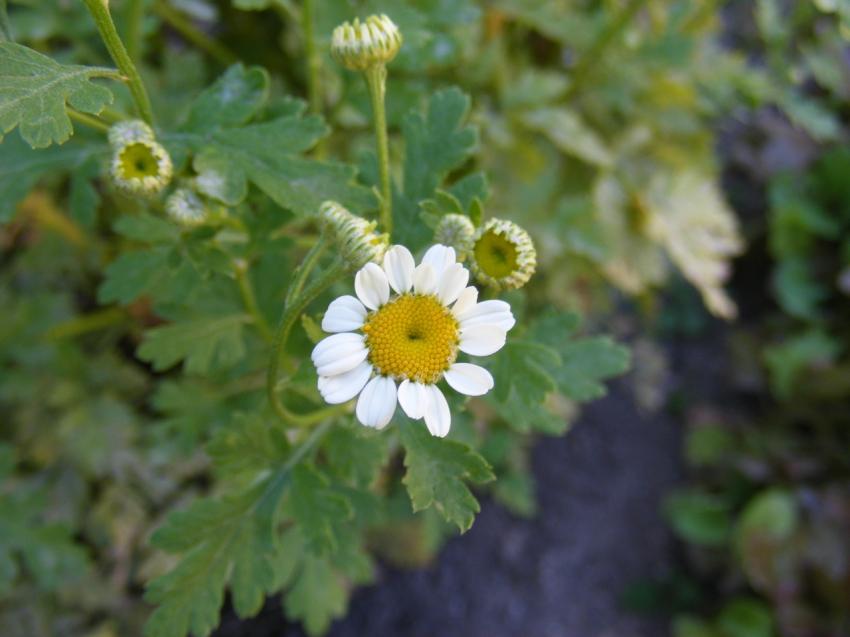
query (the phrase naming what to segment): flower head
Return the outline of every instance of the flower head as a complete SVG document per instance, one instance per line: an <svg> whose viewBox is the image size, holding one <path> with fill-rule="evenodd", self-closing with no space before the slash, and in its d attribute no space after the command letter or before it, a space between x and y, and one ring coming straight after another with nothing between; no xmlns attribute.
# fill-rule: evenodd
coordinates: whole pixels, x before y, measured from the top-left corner
<svg viewBox="0 0 850 637"><path fill-rule="evenodd" d="M536 251L529 235L525 230L513 222L499 219L490 219L481 226L475 234L470 259L471 268L479 281L498 290L519 288L526 284L536 270Z"/></svg>
<svg viewBox="0 0 850 637"><path fill-rule="evenodd" d="M383 14L370 16L361 23L357 18L352 23L346 22L334 29L332 36L331 50L332 56L341 64L352 71L362 71L380 64L385 64L393 60L402 45L402 37L397 27L390 18Z"/></svg>
<svg viewBox="0 0 850 637"><path fill-rule="evenodd" d="M198 225L204 222L208 215L208 211L202 199L193 191L187 188L178 188L166 199L165 208L168 215L182 225L191 226Z"/></svg>
<svg viewBox="0 0 850 637"><path fill-rule="evenodd" d="M348 295L339 297L331 303L323 319L322 328L332 334L316 345L311 356L319 376L318 387L324 399L331 404L346 402L359 395L355 412L361 424L381 429L389 423L398 403L411 419L423 419L432 435L444 437L450 429L451 416L446 398L437 384L442 378L459 393L474 396L483 395L493 387L493 378L487 370L475 364L456 361L460 352L479 357L493 354L504 345L507 331L516 323L509 306L505 301L491 300L478 303L476 287L467 287L470 272L457 262L454 248L438 244L429 249L417 267L409 250L402 246L394 246L385 253L382 267L368 262L355 276L356 297Z"/></svg>
<svg viewBox="0 0 850 637"><path fill-rule="evenodd" d="M160 191L170 182L173 169L171 159L164 147L155 141L139 139L116 147L113 156L111 166L111 175L116 185L123 190L132 194L151 195Z"/></svg>
<svg viewBox="0 0 850 637"><path fill-rule="evenodd" d="M328 232L334 239L339 253L344 262L352 269L357 269L370 262L380 263L389 246L387 234L379 234L375 232L376 223L353 214L336 202L326 200L320 208L319 215Z"/></svg>
<svg viewBox="0 0 850 637"><path fill-rule="evenodd" d="M118 149L134 142L139 141L155 141L155 136L153 131L150 126L141 120L124 120L113 125L109 128L108 135L108 140L113 149Z"/></svg>
<svg viewBox="0 0 850 637"><path fill-rule="evenodd" d="M472 249L475 232L475 228L470 218L464 215L454 213L443 216L435 229L434 238L435 242L455 248L460 259L464 260Z"/></svg>

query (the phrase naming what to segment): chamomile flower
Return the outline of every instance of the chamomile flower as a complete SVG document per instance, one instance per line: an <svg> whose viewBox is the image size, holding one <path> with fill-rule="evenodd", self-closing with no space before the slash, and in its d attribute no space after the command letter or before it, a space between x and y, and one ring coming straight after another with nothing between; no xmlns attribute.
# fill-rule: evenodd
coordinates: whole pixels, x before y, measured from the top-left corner
<svg viewBox="0 0 850 637"><path fill-rule="evenodd" d="M171 159L168 153L162 145L155 141L146 139L136 139L115 148L111 164L111 175L114 182L120 189L133 194L142 195L153 195L162 190L171 180L173 168Z"/></svg>
<svg viewBox="0 0 850 637"><path fill-rule="evenodd" d="M518 225L510 221L499 219L490 219L479 228L473 238L473 245L470 257L470 266L478 281L497 290L516 289L525 285L536 270L537 256L533 243L527 232Z"/></svg>
<svg viewBox="0 0 850 637"><path fill-rule="evenodd" d="M359 395L355 411L358 419L364 425L380 429L389 424L398 403L411 419L423 419L432 435L444 437L450 429L451 416L447 400L437 384L442 378L453 389L465 395L480 396L492 389L494 382L490 373L478 365L457 361L460 352L474 356L488 356L501 349L515 320L507 303L499 300L477 301L478 293L475 287L467 287L469 272L457 261L454 248L438 244L429 249L417 267L410 252L403 246L395 245L384 254L383 267L369 262L356 273L354 287L357 296L343 295L330 303L321 327L332 334L317 344L311 355L319 377L318 388L325 401L332 404L344 403Z"/></svg>
<svg viewBox="0 0 850 637"><path fill-rule="evenodd" d="M202 224L208 218L208 211L202 199L194 192L187 188L179 188L172 193L166 200L165 207L167 214L176 221L185 226L194 226Z"/></svg>
<svg viewBox="0 0 850 637"><path fill-rule="evenodd" d="M371 15L364 20L355 19L352 23L346 22L335 28L332 35L331 54L341 64L352 71L363 71L375 66L388 63L397 55L402 43L402 36L397 27L387 15Z"/></svg>

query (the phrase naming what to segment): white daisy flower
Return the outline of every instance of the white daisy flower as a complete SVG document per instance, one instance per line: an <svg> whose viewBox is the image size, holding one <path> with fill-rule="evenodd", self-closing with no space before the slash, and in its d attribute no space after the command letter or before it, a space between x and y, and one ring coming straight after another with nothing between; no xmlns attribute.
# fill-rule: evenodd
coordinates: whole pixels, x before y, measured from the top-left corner
<svg viewBox="0 0 850 637"><path fill-rule="evenodd" d="M501 349L515 320L507 303L500 300L477 301L478 293L475 287L467 287L470 272L458 262L453 248L438 244L429 249L417 267L408 248L393 245L384 255L383 267L370 262L357 272L355 279L356 297L348 295L337 298L330 304L322 322L322 329L333 334L317 344L311 355L319 376L318 389L325 400L332 404L344 403L359 395L355 412L361 424L380 429L389 424L398 403L411 419L423 419L432 435L444 437L450 429L451 415L445 396L437 384L443 378L450 387L465 395L481 396L493 388L493 378L486 369L474 364L457 361L459 351L474 356L488 356Z"/></svg>

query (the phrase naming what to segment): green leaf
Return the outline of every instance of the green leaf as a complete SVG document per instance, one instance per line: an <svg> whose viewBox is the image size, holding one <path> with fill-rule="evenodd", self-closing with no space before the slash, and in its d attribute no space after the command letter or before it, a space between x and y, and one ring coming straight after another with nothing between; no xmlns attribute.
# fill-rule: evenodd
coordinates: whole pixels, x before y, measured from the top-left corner
<svg viewBox="0 0 850 637"><path fill-rule="evenodd" d="M430 99L425 113L412 112L405 116L402 127L405 141L405 153L403 183L403 195L397 193L394 212L396 219L393 239L415 250L422 246L430 236L430 231L419 217L420 202L431 198L451 170L457 168L471 156L477 144L477 130L466 123L470 105L470 98L455 87L435 93Z"/></svg>
<svg viewBox="0 0 850 637"><path fill-rule="evenodd" d="M524 113L521 118L525 126L544 135L560 150L565 153L595 166L606 167L613 165L614 158L611 152L593 129L584 122L578 114L571 110L564 108L541 108Z"/></svg>
<svg viewBox="0 0 850 637"><path fill-rule="evenodd" d="M207 453L212 459L215 470L222 477L231 480L242 478L249 479L263 469L272 467L288 454L290 446L282 429L272 425L259 415L255 414L240 414L235 416L231 424L218 430L207 447Z"/></svg>
<svg viewBox="0 0 850 637"><path fill-rule="evenodd" d="M247 69L241 63L232 66L215 82L200 94L193 103L183 130L200 133L220 128L236 127L247 123L265 103L268 97L269 79L267 71L260 67L251 67Z"/></svg>
<svg viewBox="0 0 850 637"><path fill-rule="evenodd" d="M189 136L182 138L204 158L200 166L210 168L209 156L216 156L215 167L220 171L224 190L217 196L230 202L240 200L248 179L280 206L302 215L315 214L320 204L327 199L334 199L356 210L370 206L373 201L371 192L353 183L354 169L343 164L310 160L297 156L313 146L328 131L321 119L315 116L305 118L287 115L268 122L214 132L208 142L205 138Z"/></svg>
<svg viewBox="0 0 850 637"><path fill-rule="evenodd" d="M343 496L329 488L329 480L315 469L301 464L293 471L292 486L289 494L288 511L298 523L309 550L316 555L326 555L335 551L339 543L339 537L351 529L344 526L344 522L352 516L352 511L348 502Z"/></svg>
<svg viewBox="0 0 850 637"><path fill-rule="evenodd" d="M301 621L309 635L314 636L325 634L333 619L343 616L347 606L347 593L343 583L327 559L308 554L304 558L300 573L291 589L286 593L285 608L287 616Z"/></svg>
<svg viewBox="0 0 850 637"><path fill-rule="evenodd" d="M9 42L0 42L0 133L7 133L18 126L22 137L32 148L43 148L55 143L62 144L73 134L73 128L66 110L66 104L82 112L96 114L113 101L112 93L106 88L93 84L91 80L97 77L117 77L115 70L106 68L59 64L50 58L24 46Z"/></svg>
<svg viewBox="0 0 850 637"><path fill-rule="evenodd" d="M376 479L381 469L387 460L388 450L387 436L377 435L365 428L359 426L353 427L336 426L325 439L324 450L328 457L328 470L345 482L361 486L368 486Z"/></svg>
<svg viewBox="0 0 850 637"><path fill-rule="evenodd" d="M407 488L414 511L420 511L433 505L446 520L457 525L461 532L468 530L473 523L475 514L480 510L479 504L467 486L465 480L477 483L485 483L495 478L490 467L484 458L465 444L432 436L422 424L406 421L399 426L400 436L405 449L405 466L407 470L403 481Z"/></svg>
<svg viewBox="0 0 850 637"><path fill-rule="evenodd" d="M782 343L765 348L764 353L765 360L770 376L771 386L779 398L788 398L793 392L794 384L807 369L828 364L835 360L841 350L841 345L835 338L818 329L813 329L801 334L785 339Z"/></svg>
<svg viewBox="0 0 850 637"><path fill-rule="evenodd" d="M208 317L185 321L149 330L137 352L141 359L152 363L156 371L166 370L181 361L185 361L184 368L186 373L203 375L214 369L226 368L242 359L245 354L245 347L242 328L250 319L249 315L239 314L221 317Z"/></svg>
<svg viewBox="0 0 850 637"><path fill-rule="evenodd" d="M180 238L180 230L172 223L163 218L154 216L146 213L122 216L114 223L113 228L117 233L126 238L142 242L154 244L160 243L167 244L174 244Z"/></svg>
<svg viewBox="0 0 850 637"><path fill-rule="evenodd" d="M30 148L23 140L16 136L5 137L0 146L0 223L7 222L13 217L17 205L32 189L43 175L58 175L78 167L97 154L105 150L105 145L93 144L73 144L61 147L57 146L36 151Z"/></svg>
<svg viewBox="0 0 850 637"><path fill-rule="evenodd" d="M173 553L187 552L174 569L152 581L146 591L145 600L158 605L145 626L145 635L152 637L183 637L191 631L195 637L206 637L217 626L226 584L230 578L235 609L242 617L258 612L266 595L274 590L276 575L273 565L279 551L274 532L278 507L286 481L287 473L281 471L269 477L251 490L217 499L208 498L197 500L186 510L171 514L164 525L154 533L151 541L154 546Z"/></svg>
<svg viewBox="0 0 850 637"><path fill-rule="evenodd" d="M728 504L724 501L714 496L696 491L683 491L671 495L665 503L664 511L674 530L679 536L688 541L699 545L716 546L725 544L731 536L731 514Z"/></svg>
<svg viewBox="0 0 850 637"><path fill-rule="evenodd" d="M539 319L532 325L530 331L538 341L547 345L559 354L563 364L552 372L561 392L571 399L584 402L602 397L605 393L605 388L601 381L617 376L628 370L630 362L630 354L628 349L616 343L608 337L571 338L579 324L579 318L575 315L550 312Z"/></svg>
<svg viewBox="0 0 850 637"><path fill-rule="evenodd" d="M98 300L104 304L112 302L128 304L143 295L149 294L157 300L166 300L187 299L197 283L199 276L191 262L181 257L178 251L168 246L157 246L148 250L136 250L123 253L105 268L105 279L98 291Z"/></svg>
<svg viewBox="0 0 850 637"><path fill-rule="evenodd" d="M774 623L771 610L764 602L753 599L737 599L732 601L723 608L716 622L724 637L774 637Z"/></svg>

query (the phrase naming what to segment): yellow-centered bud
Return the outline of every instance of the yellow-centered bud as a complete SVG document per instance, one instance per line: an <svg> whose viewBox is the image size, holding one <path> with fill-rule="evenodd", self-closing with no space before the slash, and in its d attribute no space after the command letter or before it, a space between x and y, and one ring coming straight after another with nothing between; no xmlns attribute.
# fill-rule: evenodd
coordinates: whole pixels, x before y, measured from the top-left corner
<svg viewBox="0 0 850 637"><path fill-rule="evenodd" d="M479 228L474 236L472 250L469 257L471 269L479 281L497 290L517 289L525 285L534 273L536 268L536 251L529 235L523 228L510 221L498 219L490 219Z"/></svg>

